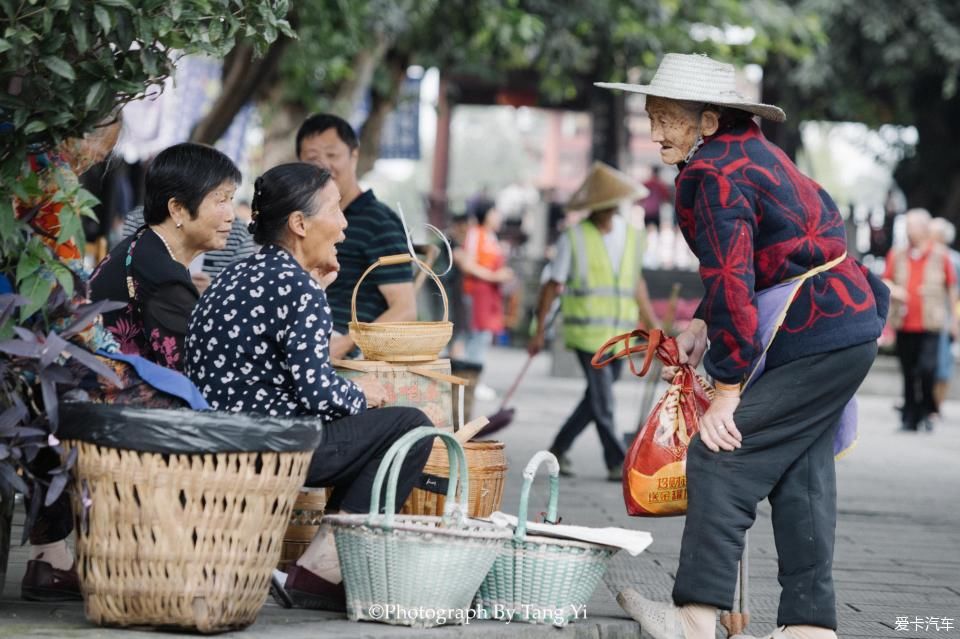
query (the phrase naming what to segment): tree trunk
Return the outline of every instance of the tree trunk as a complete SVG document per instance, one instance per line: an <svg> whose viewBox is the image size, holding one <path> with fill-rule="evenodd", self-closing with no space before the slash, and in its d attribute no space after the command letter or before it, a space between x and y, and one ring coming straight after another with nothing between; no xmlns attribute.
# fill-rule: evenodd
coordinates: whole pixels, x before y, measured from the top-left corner
<svg viewBox="0 0 960 639"><path fill-rule="evenodd" d="M279 164L297 160L295 145L296 132L309 114L300 102L283 101L283 87L278 84L271 87L260 106L264 129L263 154L260 160L262 166L258 167L260 172Z"/></svg>
<svg viewBox="0 0 960 639"><path fill-rule="evenodd" d="M591 156L593 160L598 160L617 168L624 166L628 144L628 133L625 120L625 96L623 92L601 89L591 85L589 89L589 108L592 125L592 133Z"/></svg>
<svg viewBox="0 0 960 639"><path fill-rule="evenodd" d="M946 217L956 224L960 223L960 119L956 118L960 110L960 95L945 101L942 95L942 79L934 75L924 78L918 78L913 86L911 99L918 135L918 141L913 154L900 162L894 174L896 181L906 195L909 207L926 207L932 215Z"/></svg>
<svg viewBox="0 0 960 639"><path fill-rule="evenodd" d="M376 43L373 47L360 51L354 59L352 66L353 72L348 80L344 81L338 89L332 103L331 112L345 119L349 119L372 85L374 73L386 56L392 41L386 36L378 33Z"/></svg>
<svg viewBox="0 0 960 639"><path fill-rule="evenodd" d="M409 54L392 50L386 56L385 62L389 76L388 91L383 95L376 90L372 91L370 112L362 127L360 138L360 145L361 151L356 174L361 177L371 170L379 155L380 141L386 118L396 105L406 76L406 70L409 64Z"/></svg>
<svg viewBox="0 0 960 639"><path fill-rule="evenodd" d="M265 55L255 60L252 46L243 43L235 47L224 61L223 85L219 96L208 114L196 125L191 134L190 141L212 145L217 142L227 130L240 109L270 84L277 81L276 68L290 39L281 34L271 45Z"/></svg>
<svg viewBox="0 0 960 639"><path fill-rule="evenodd" d="M764 70L761 92L761 102L781 107L787 113L787 120L781 124L765 119L761 120L761 128L767 139L782 149L792 160L796 160L798 150L802 147L800 128L799 107L796 90L789 87L787 83L793 72L792 63L782 56L771 55Z"/></svg>

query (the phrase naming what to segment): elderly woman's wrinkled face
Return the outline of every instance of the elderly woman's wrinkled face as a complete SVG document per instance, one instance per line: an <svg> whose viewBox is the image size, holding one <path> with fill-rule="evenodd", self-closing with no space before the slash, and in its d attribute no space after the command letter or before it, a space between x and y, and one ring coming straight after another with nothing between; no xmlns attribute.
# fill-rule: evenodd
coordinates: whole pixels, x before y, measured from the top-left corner
<svg viewBox="0 0 960 639"><path fill-rule="evenodd" d="M196 216L192 218L180 210L174 219L182 225L180 229L183 233L186 243L190 248L202 251L220 250L225 249L235 215L233 199L238 185L231 180L227 180L208 192L198 207Z"/></svg>
<svg viewBox="0 0 960 639"><path fill-rule="evenodd" d="M667 165L675 165L684 161L690 150L697 141L699 117L685 105L675 100L651 96L646 99L646 110L650 119L652 141L661 145L661 160Z"/></svg>
<svg viewBox="0 0 960 639"><path fill-rule="evenodd" d="M340 270L340 266L338 261L336 244L345 240L344 231L347 227L347 221L340 207L340 193L335 180L330 180L313 198L315 213L304 220L306 233L303 243L303 249L307 270L318 271L323 275Z"/></svg>

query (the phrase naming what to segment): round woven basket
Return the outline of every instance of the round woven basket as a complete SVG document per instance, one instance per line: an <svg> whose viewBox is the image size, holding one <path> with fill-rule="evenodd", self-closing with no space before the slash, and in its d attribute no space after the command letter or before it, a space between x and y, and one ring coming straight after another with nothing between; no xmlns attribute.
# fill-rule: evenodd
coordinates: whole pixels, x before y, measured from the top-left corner
<svg viewBox="0 0 960 639"><path fill-rule="evenodd" d="M75 513L77 561L87 618L95 624L125 626L145 625L184 628L210 633L246 627L254 621L267 596L272 573L280 556L282 540L298 490L302 486L313 451L194 454L144 453L73 440L64 442L66 447L78 449L73 507Z"/></svg>
<svg viewBox="0 0 960 639"><path fill-rule="evenodd" d="M469 474L468 515L473 518L484 518L500 508L503 494L507 465L503 442L495 441L470 441L463 444ZM414 488L400 512L407 515L438 516L444 514L446 486L449 479L449 467L448 458L444 445L439 440L435 441L428 460L423 470L426 480L436 482L435 492L421 488Z"/></svg>
<svg viewBox="0 0 960 639"><path fill-rule="evenodd" d="M294 503L292 513L284 535L280 560L278 566L280 570L284 571L306 551L319 529L324 513L328 497L328 488L305 488L300 491Z"/></svg>
<svg viewBox="0 0 960 639"><path fill-rule="evenodd" d="M395 362L430 361L438 359L441 352L452 338L453 324L448 319L448 300L444 289L439 279L428 265L406 254L381 257L366 270L357 282L353 292L351 305L352 319L348 328L351 337L368 360ZM414 261L428 273L439 289L443 303L443 320L422 322L388 322L374 323L358 321L356 305L358 292L363 281L369 273L380 266L403 264Z"/></svg>

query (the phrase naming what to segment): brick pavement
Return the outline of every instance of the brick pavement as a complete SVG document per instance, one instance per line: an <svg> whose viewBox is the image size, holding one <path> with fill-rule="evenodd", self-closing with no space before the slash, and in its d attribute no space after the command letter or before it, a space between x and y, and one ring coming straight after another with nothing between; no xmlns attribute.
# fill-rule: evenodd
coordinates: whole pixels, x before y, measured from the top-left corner
<svg viewBox="0 0 960 639"><path fill-rule="evenodd" d="M935 434L902 434L895 431L893 368L884 363L873 372L861 400L861 442L838 466L840 515L835 564L841 637L960 638L960 501L957 496L960 485L960 402L950 402L946 408L947 422ZM412 637L417 636L548 637L637 637L638 629L618 608L610 591L629 583L654 599L668 598L676 565L682 519L636 519L625 516L618 485L605 482L599 442L591 426L570 454L579 477L561 481L560 513L571 523L628 526L652 531L655 543L636 559L620 553L587 609L588 619L564 629L489 622L419 632L373 624L354 624L332 615L303 611L285 611L267 603L256 624L236 637ZM536 450L548 447L553 434L578 400L583 387L579 379L549 377L549 357L536 360L512 405L518 409L515 423L503 433L510 465L503 507L508 513L518 508L521 467ZM97 630L84 623L81 606L26 604L15 599L25 556L17 550L0 605L0 636L140 637L141 632ZM774 623L779 590L768 506L763 505L751 536L751 632L769 632ZM502 393L519 369L525 355L517 350L493 349L484 381ZM636 423L642 382L626 380L616 385L620 429ZM953 630L915 629L916 619L953 618ZM545 503L544 484L535 485L530 507ZM478 402L478 411L488 414L497 408L496 402ZM909 631L896 630L898 616L909 618Z"/></svg>

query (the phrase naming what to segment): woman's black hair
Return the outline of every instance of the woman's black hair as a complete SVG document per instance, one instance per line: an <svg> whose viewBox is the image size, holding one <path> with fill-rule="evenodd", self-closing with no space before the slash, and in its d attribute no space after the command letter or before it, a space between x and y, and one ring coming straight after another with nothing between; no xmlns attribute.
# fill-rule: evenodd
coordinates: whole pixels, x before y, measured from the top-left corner
<svg viewBox="0 0 960 639"><path fill-rule="evenodd" d="M271 169L256 179L254 196L251 203L252 219L249 229L256 243L262 245L276 243L283 238L289 216L296 211L302 211L307 218L317 213L313 197L331 180L330 172L312 164L297 162L279 165Z"/></svg>
<svg viewBox="0 0 960 639"><path fill-rule="evenodd" d="M489 212L494 208L495 204L492 200L486 199L482 199L477 201L471 206L470 213L476 220L478 224L482 226L484 224Z"/></svg>
<svg viewBox="0 0 960 639"><path fill-rule="evenodd" d="M181 143L161 151L150 164L145 176L144 219L147 225L162 224L169 216L168 201L172 198L182 204L188 211L192 219L196 218L200 204L209 193L225 182L231 181L238 185L241 181L241 173L229 157L212 147L193 143Z"/></svg>

